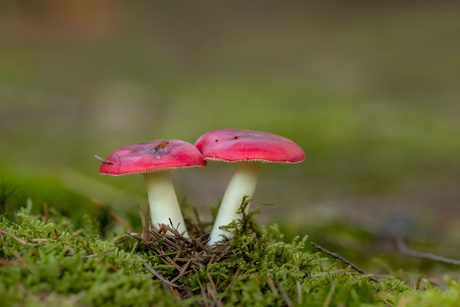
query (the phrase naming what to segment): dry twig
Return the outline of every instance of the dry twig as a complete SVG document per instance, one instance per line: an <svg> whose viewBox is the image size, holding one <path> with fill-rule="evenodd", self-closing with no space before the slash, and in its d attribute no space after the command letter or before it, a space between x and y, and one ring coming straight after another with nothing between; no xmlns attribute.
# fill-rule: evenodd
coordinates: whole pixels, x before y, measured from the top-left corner
<svg viewBox="0 0 460 307"><path fill-rule="evenodd" d="M312 242L310 242L314 247L327 254L333 258L337 259L353 268L356 271L364 275L367 275L368 273L361 269L357 266L352 263L339 255L336 253L331 252L324 248ZM373 277L369 277L369 280L376 282L376 283L380 283L380 282L377 278Z"/></svg>
<svg viewBox="0 0 460 307"><path fill-rule="evenodd" d="M460 266L460 261L458 260L447 258L441 256L433 255L435 254L423 253L414 251L407 248L402 238L397 238L396 241L399 250L402 254L413 257L420 258L433 261L447 264Z"/></svg>
<svg viewBox="0 0 460 307"><path fill-rule="evenodd" d="M285 301L287 306L290 307L294 307L293 303L292 302L289 297L284 288L281 284L280 282L278 285L278 287Z"/></svg>
<svg viewBox="0 0 460 307"><path fill-rule="evenodd" d="M108 210L107 213L110 217L127 230L132 231L134 230L132 226L124 220L121 217L111 210ZM102 209L104 209L102 202L95 198L92 198L91 201L97 206Z"/></svg>
<svg viewBox="0 0 460 307"><path fill-rule="evenodd" d="M222 258L235 253L228 248L230 242L225 242L223 246L217 246L213 248L206 246L208 240L205 235L198 238L192 236L188 237L184 237L177 229L170 225L162 224L158 225L159 229L151 223L148 222L140 210L143 229L141 234L129 232L126 235L143 242L143 247L154 254L166 265L171 265L175 267L177 274L169 281L173 283L183 277L185 277L194 269L198 269L200 264L206 266L217 261ZM155 276L160 279L157 275L161 276L156 272ZM186 295L186 293L181 294Z"/></svg>

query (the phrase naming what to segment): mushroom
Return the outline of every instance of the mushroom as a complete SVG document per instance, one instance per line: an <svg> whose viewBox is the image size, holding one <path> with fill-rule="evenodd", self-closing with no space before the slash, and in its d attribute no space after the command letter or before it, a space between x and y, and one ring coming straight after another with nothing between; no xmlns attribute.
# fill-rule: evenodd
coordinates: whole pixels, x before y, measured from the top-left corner
<svg viewBox="0 0 460 307"><path fill-rule="evenodd" d="M277 135L263 132L233 129L222 129L209 132L200 137L194 145L202 152L205 161L220 161L232 163L236 163L235 171L223 197L217 217L210 236L210 240L207 244L212 245L221 240L220 236L224 235L230 237L231 233L218 228L221 226L227 225L236 219L242 218L237 212L242 202L244 196L252 197L254 191L257 183L260 163L273 163L292 164L301 162L305 159L305 155L302 149L292 141Z"/></svg>
<svg viewBox="0 0 460 307"><path fill-rule="evenodd" d="M152 223L155 225L162 224L170 224L170 219L174 226L178 225L178 231L187 235L185 225L170 176L170 171L175 169L188 168L199 166L206 166L206 162L196 147L189 143L178 140L158 140L124 147L115 151L105 159L100 159L103 163L100 168L100 173L104 175L121 176L131 174L143 174L146 183Z"/></svg>

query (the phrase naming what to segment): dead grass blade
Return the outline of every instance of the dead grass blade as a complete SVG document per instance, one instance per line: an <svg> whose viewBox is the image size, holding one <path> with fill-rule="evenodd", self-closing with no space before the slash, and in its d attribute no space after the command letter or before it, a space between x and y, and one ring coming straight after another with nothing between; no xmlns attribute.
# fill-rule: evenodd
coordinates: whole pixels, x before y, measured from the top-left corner
<svg viewBox="0 0 460 307"><path fill-rule="evenodd" d="M153 275L163 282L170 286L179 288L180 286L173 283L169 281L160 274L153 269L148 263L142 260L142 259L140 256L136 255L136 257L142 261L143 261L143 264Z"/></svg>
<svg viewBox="0 0 460 307"><path fill-rule="evenodd" d="M110 217L127 230L132 231L134 230L132 226L123 219L113 211L112 210L108 210L107 212ZM97 206L102 209L104 209L104 207L101 201L95 198L92 198L91 201Z"/></svg>

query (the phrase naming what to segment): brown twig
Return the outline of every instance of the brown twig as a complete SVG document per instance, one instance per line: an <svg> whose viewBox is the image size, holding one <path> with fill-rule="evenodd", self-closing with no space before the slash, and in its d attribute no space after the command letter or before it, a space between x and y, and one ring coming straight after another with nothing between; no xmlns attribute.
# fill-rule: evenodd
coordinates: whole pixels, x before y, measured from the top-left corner
<svg viewBox="0 0 460 307"><path fill-rule="evenodd" d="M180 286L166 280L162 275L157 272L146 262L142 260L142 258L138 255L135 256L142 261L143 261L143 264L152 274L160 280L169 285L175 287L180 287Z"/></svg>
<svg viewBox="0 0 460 307"><path fill-rule="evenodd" d="M58 240L61 234L61 231L57 229L54 229L54 231L56 238L54 239Z"/></svg>
<svg viewBox="0 0 460 307"><path fill-rule="evenodd" d="M211 297L214 299L217 295L218 293L214 282L209 272L207 272L207 276L209 281L210 281Z"/></svg>
<svg viewBox="0 0 460 307"><path fill-rule="evenodd" d="M47 223L50 218L48 207L48 206L46 202L43 204L45 217L46 218L45 220Z"/></svg>
<svg viewBox="0 0 460 307"><path fill-rule="evenodd" d="M166 278L157 272L145 262L143 262L144 266L156 277L168 285L172 284L180 289L176 290L172 290L173 296L181 298L185 298L193 296L193 290L182 282L180 278L187 278L190 273L204 266L205 267L231 255L235 255L235 251L241 253L241 247L235 250L231 248L231 239L223 240L220 245L212 247L207 246L208 239L208 233L203 232L202 227L203 223L198 219L198 223L186 220L188 228L192 228L193 232L189 232L190 237L185 237L172 223L155 225L147 221L146 216L139 210L142 223L142 233L127 232L123 237L124 239L132 237L141 242L140 248L147 250L154 254L164 264L175 268L174 272ZM220 307L224 305L222 299L230 287L230 283L223 293L218 293L215 281L215 277L208 275L209 283L206 285L200 285L204 305ZM242 273L240 267L236 266L236 272L233 278L237 278ZM254 236L252 239L257 240Z"/></svg>
<svg viewBox="0 0 460 307"><path fill-rule="evenodd" d="M26 245L31 245L31 244L13 235L12 235L5 231L1 230L0 229L0 233L1 233L5 234L9 236L20 243Z"/></svg>
<svg viewBox="0 0 460 307"><path fill-rule="evenodd" d="M460 266L460 261L458 260L447 258L441 256L433 255L435 254L423 253L414 251L407 248L402 238L397 238L396 241L399 250L402 254L413 257L418 258L420 258L433 261L447 264Z"/></svg>
<svg viewBox="0 0 460 307"><path fill-rule="evenodd" d="M270 276L267 280L267 283L275 298L278 298L279 294L278 290L275 285L272 278Z"/></svg>
<svg viewBox="0 0 460 307"><path fill-rule="evenodd" d="M401 282L402 281L398 281L393 287L389 289L386 293L388 293L396 288Z"/></svg>
<svg viewBox="0 0 460 307"><path fill-rule="evenodd" d="M145 241L149 240L148 239L148 236L147 221L144 216L141 209L140 210L140 205L138 208L141 220L142 226L141 239Z"/></svg>
<svg viewBox="0 0 460 307"><path fill-rule="evenodd" d="M203 287L200 284L201 291L201 295L203 299L203 301L206 307L207 307L211 306L208 303L208 301Z"/></svg>
<svg viewBox="0 0 460 307"><path fill-rule="evenodd" d="M189 259L186 264L182 267L179 273L176 277L171 280L171 282L174 282L184 275L188 267L192 261L194 259Z"/></svg>
<svg viewBox="0 0 460 307"><path fill-rule="evenodd" d="M337 259L353 268L356 271L364 275L367 275L367 273L363 270L349 261L342 257L336 253L331 252L324 248L312 242L310 242L314 247L327 254L333 258ZM370 278L369 276L369 280L373 281L377 283L381 283L380 282L377 278L371 276Z"/></svg>
<svg viewBox="0 0 460 307"><path fill-rule="evenodd" d="M113 250L109 250L98 254L86 254L83 256L81 257L86 258L95 258L102 255L115 251Z"/></svg>
<svg viewBox="0 0 460 307"><path fill-rule="evenodd" d="M132 231L134 230L132 226L124 220L118 215L114 212L110 210L107 210L107 214L114 220L119 224L126 229L130 231ZM91 201L97 206L102 209L104 209L104 204L103 206L102 202L95 198L92 198Z"/></svg>

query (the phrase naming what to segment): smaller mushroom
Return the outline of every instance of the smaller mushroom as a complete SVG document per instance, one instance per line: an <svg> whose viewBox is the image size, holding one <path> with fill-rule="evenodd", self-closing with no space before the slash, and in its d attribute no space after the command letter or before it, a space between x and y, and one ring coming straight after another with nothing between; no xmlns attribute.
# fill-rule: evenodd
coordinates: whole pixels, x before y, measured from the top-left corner
<svg viewBox="0 0 460 307"><path fill-rule="evenodd" d="M131 174L143 174L146 183L152 223L155 225L162 224L169 224L171 219L174 227L178 225L178 231L187 235L185 225L170 176L170 171L175 169L188 168L199 166L206 166L206 162L196 147L189 143L178 140L157 140L159 141L146 142L121 148L115 151L105 159L101 159L102 164L100 168L100 173L105 175L120 176Z"/></svg>
<svg viewBox="0 0 460 307"><path fill-rule="evenodd" d="M248 130L228 129L222 129L209 132L200 137L194 145L202 152L205 161L221 161L231 163L236 163L235 171L222 200L218 214L210 236L209 245L213 245L222 239L222 235L230 237L231 233L218 228L230 224L233 220L242 218L237 213L244 196L252 196L257 183L260 163L274 163L289 164L300 163L305 159L305 155L302 149L292 141L280 136L268 133Z"/></svg>

